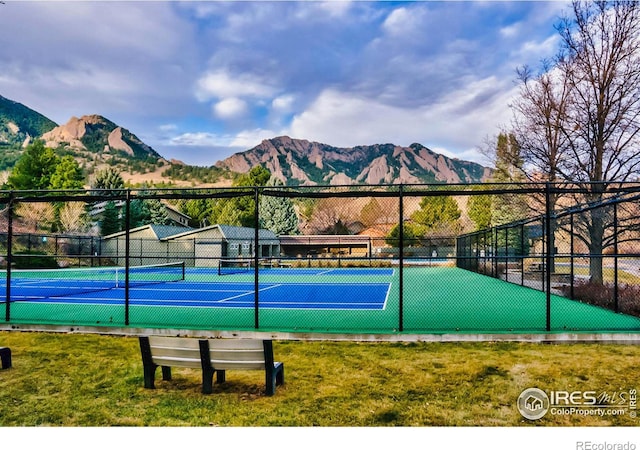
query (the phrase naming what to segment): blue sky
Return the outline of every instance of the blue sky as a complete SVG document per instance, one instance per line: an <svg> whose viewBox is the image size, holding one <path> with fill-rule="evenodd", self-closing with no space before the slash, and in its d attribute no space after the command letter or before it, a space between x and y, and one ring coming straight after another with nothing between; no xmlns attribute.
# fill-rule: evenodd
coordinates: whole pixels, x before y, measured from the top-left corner
<svg viewBox="0 0 640 450"><path fill-rule="evenodd" d="M199 165L210 165L238 151L245 151L267 138L284 135L342 147L386 143L408 146L415 141L445 155L486 163L478 150L488 137L495 135L511 118L509 102L517 92L515 69L524 64L535 66L556 53L559 41L554 25L570 4L560 1L417 1L411 2L313 1L194 1L178 2L156 1L8 1L0 9L0 95L23 103L63 125L73 116L100 114L131 131L164 156Z"/></svg>

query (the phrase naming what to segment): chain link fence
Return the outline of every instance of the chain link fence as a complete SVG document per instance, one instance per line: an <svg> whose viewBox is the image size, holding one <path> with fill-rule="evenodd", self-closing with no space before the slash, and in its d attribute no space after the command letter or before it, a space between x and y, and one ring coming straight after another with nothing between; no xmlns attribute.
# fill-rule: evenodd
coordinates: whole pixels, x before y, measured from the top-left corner
<svg viewBox="0 0 640 450"><path fill-rule="evenodd" d="M249 330L312 333L493 333L640 332L640 188L639 184L575 185L532 184L257 187L213 189L154 189L109 191L0 192L0 279L0 316L7 325L33 324L186 330Z"/></svg>

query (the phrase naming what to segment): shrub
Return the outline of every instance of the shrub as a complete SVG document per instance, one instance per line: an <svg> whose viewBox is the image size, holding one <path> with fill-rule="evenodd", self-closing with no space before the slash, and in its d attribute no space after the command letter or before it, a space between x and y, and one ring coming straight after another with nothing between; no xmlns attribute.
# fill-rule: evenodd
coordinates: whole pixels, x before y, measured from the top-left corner
<svg viewBox="0 0 640 450"><path fill-rule="evenodd" d="M615 310L614 287L610 284L599 284L588 282L583 282L574 284L574 294L573 299L589 304L612 310ZM640 317L640 285L619 284L618 289L618 304L619 312ZM562 291L565 296L570 296L570 286L563 286Z"/></svg>
<svg viewBox="0 0 640 450"><path fill-rule="evenodd" d="M13 267L17 269L48 269L59 268L56 259L52 256L43 253L26 251L24 252L15 253L16 258L13 261Z"/></svg>

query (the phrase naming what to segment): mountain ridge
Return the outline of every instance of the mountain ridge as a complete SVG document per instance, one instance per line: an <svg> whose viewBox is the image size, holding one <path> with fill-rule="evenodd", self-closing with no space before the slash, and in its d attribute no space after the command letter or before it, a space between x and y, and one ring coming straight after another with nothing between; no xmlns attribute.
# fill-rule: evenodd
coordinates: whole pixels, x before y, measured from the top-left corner
<svg viewBox="0 0 640 450"><path fill-rule="evenodd" d="M266 139L253 148L234 154L207 167L188 165L176 160L167 160L128 130L100 115L94 114L70 118L66 124L58 125L38 112L18 103L0 96L0 170L11 168L27 144L37 137L60 153L73 155L89 174L107 165L115 166L130 175L129 181L133 183L164 184L168 181L177 185L199 183L203 185L230 185L235 174L245 173L258 164L265 167L277 178L287 185L328 185L420 183L452 183L481 182L489 177L491 170L479 164L445 156L417 143L404 147L389 143L346 147L338 147L322 143L282 136Z"/></svg>
<svg viewBox="0 0 640 450"><path fill-rule="evenodd" d="M216 163L216 167L224 168L233 172L245 172L255 165L263 165L275 176L285 183L296 185L382 184L413 183L453 183L480 182L486 180L490 175L491 170L476 163L445 156L417 143L404 147L393 144L362 145L342 148L303 139L295 139L288 136L281 136L264 140L258 145L246 151L237 153Z"/></svg>

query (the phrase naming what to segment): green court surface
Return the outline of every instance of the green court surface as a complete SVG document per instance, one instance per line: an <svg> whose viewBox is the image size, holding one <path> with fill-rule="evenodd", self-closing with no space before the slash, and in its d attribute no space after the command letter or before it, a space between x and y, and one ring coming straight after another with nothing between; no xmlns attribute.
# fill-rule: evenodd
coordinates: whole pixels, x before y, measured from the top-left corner
<svg viewBox="0 0 640 450"><path fill-rule="evenodd" d="M472 333L517 334L548 333L545 293L460 269L449 267L407 267L403 273L403 296L400 300L400 277L398 269L376 272L369 269L360 273L355 269L342 272L338 269L330 274L306 273L302 271L270 269L259 273L259 299L265 299L255 314L253 290L245 291L255 280L253 273L220 276L216 274L187 271L186 280L170 284L173 290L165 289L162 284L144 287L146 294L160 301L156 304L130 304L127 323L123 299L114 294L103 302L83 300L82 302L12 301L10 305L10 320L3 325L42 325L222 331L259 331L309 333L338 333L355 335L401 333L424 334ZM551 299L551 333L640 333L640 318L621 314L554 295ZM322 297L323 286L345 286L343 295L331 300L330 306L317 306L297 298L305 295L311 284L315 296ZM365 309L355 306L371 293L366 288L376 285L384 289L384 301ZM169 302L178 291L183 295L191 290L205 303L190 306ZM235 282L245 290L213 303L205 302L216 291L233 288ZM247 296L250 302L229 308L226 299ZM274 299L281 300L287 305L281 307Z"/></svg>

